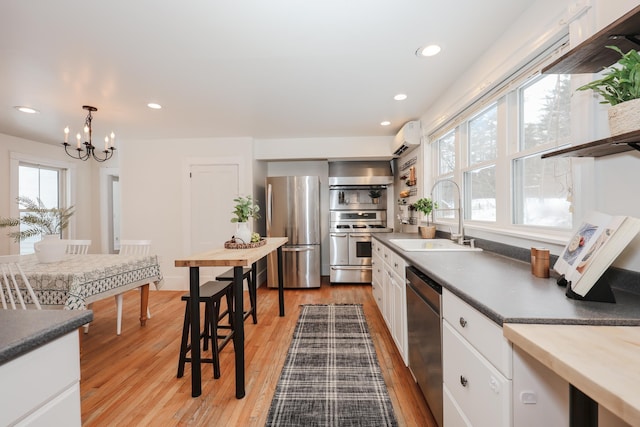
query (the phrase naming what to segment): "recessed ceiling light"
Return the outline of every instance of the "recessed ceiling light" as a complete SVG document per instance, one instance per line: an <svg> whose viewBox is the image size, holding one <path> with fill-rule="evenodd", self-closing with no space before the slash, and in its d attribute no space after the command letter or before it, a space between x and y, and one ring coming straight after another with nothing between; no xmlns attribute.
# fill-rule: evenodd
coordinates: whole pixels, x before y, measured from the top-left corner
<svg viewBox="0 0 640 427"><path fill-rule="evenodd" d="M147 106L152 109L160 109L163 107L159 104L155 103L148 103Z"/></svg>
<svg viewBox="0 0 640 427"><path fill-rule="evenodd" d="M389 121L383 121L379 124L382 126L388 126L392 123Z"/></svg>
<svg viewBox="0 0 640 427"><path fill-rule="evenodd" d="M400 101L402 100L406 100L408 95L401 93L394 96L394 100Z"/></svg>
<svg viewBox="0 0 640 427"><path fill-rule="evenodd" d="M15 106L14 108L21 112L30 114L39 113L39 111L30 107L22 106Z"/></svg>
<svg viewBox="0 0 640 427"><path fill-rule="evenodd" d="M437 45L433 44L425 47L421 47L416 51L416 55L420 57L426 57L433 56L437 54L441 51L441 47Z"/></svg>

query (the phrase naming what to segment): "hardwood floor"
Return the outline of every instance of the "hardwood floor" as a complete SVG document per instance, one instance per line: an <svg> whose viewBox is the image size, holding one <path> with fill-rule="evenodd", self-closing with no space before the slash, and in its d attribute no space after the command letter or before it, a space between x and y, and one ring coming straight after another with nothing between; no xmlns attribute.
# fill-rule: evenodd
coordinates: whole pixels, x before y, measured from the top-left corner
<svg viewBox="0 0 640 427"><path fill-rule="evenodd" d="M94 320L88 333L82 337L81 371L81 393L82 421L84 426L127 425L198 426L218 425L233 426L263 426L299 314L299 305L322 303L362 303L363 307L396 415L400 426L436 426L422 395L408 369L403 363L373 299L370 285L324 285L319 289L285 290L286 317L278 317L278 290L259 287L258 292L258 324L254 325L249 319L245 323L246 397L239 400L235 398L234 352L231 344L221 351L221 378L214 380L211 364L203 365L202 396L191 398L191 370L188 363L183 378L176 378L184 304L179 298L184 292L164 291L150 292L149 302L152 317L143 328L139 324L139 296L135 290L125 295L124 300L122 336L115 334L115 301L108 299L94 303Z"/></svg>

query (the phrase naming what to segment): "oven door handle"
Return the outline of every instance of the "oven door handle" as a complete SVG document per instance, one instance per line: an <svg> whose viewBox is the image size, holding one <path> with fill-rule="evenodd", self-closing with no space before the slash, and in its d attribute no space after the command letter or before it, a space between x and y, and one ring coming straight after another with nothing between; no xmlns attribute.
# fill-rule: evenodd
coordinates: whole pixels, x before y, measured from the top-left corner
<svg viewBox="0 0 640 427"><path fill-rule="evenodd" d="M347 233L331 233L330 236L333 237L346 237L348 236Z"/></svg>
<svg viewBox="0 0 640 427"><path fill-rule="evenodd" d="M371 240L371 236L369 235L364 235L351 233L350 235L349 233L349 237L354 238L360 241L369 241Z"/></svg>
<svg viewBox="0 0 640 427"><path fill-rule="evenodd" d="M331 266L330 268L333 270L370 270L373 268L370 266Z"/></svg>

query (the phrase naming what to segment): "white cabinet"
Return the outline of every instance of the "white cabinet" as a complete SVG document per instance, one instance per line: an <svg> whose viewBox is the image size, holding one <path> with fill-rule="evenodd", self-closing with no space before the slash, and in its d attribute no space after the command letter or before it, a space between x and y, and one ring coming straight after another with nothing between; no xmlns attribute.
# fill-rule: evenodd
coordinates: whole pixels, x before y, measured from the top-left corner
<svg viewBox="0 0 640 427"><path fill-rule="evenodd" d="M12 425L49 426L54 425L81 426L80 391L79 385L80 373L78 332L74 331L69 333L0 366L0 376L2 383L0 390L0 399L3 408L0 412L0 425Z"/></svg>
<svg viewBox="0 0 640 427"><path fill-rule="evenodd" d="M443 315L443 390L445 397L444 424L448 426L512 426L512 355L511 344L503 337L502 328L447 290L443 289L442 311Z"/></svg>
<svg viewBox="0 0 640 427"><path fill-rule="evenodd" d="M383 312L384 276L384 269L381 252L381 248L376 240L372 239L372 293L375 301L381 313Z"/></svg>
<svg viewBox="0 0 640 427"><path fill-rule="evenodd" d="M406 277L405 272L406 264L403 258L392 250L375 239L372 239L372 291L380 310L403 360L408 366L407 331L406 296Z"/></svg>
<svg viewBox="0 0 640 427"><path fill-rule="evenodd" d="M569 383L561 378L548 368L515 345L513 351L513 406L514 426L521 427L554 426L569 426ZM613 426L613 424L599 422L600 426Z"/></svg>

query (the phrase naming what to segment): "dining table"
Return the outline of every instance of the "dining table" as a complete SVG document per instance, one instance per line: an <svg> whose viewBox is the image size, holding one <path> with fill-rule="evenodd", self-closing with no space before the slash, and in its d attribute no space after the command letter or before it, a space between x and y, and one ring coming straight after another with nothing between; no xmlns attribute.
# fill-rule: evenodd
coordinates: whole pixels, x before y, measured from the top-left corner
<svg viewBox="0 0 640 427"><path fill-rule="evenodd" d="M285 237L270 237L263 239L264 243L260 246L236 249L221 247L179 259L175 260L175 267L189 267L189 272L191 343L199 343L201 334L200 327L200 306L198 302L200 297L200 267L211 267L232 266L234 271L233 286L234 299L233 308L233 339L235 354L235 364L236 398L242 399L245 395L244 333L243 268L252 266L258 261L274 251L277 251L277 261L279 304L279 314L282 318L285 314L283 284L282 255L282 247L289 239ZM199 397L202 391L201 378L201 357L200 346L191 344L192 391L192 397Z"/></svg>
<svg viewBox="0 0 640 427"><path fill-rule="evenodd" d="M151 281L157 285L163 280L157 255L82 254L67 254L59 262L41 263L35 255L22 256L19 263L41 305L45 306L61 307L67 310L85 310L90 303L141 287L140 324L146 325L149 288ZM22 294L28 299L27 289L19 284ZM18 276L18 283L23 280Z"/></svg>

